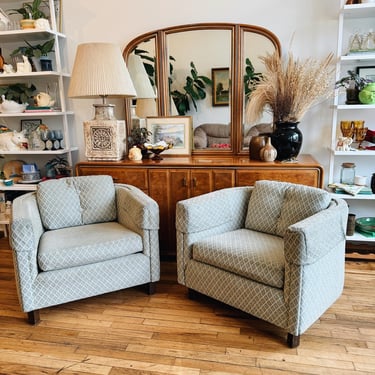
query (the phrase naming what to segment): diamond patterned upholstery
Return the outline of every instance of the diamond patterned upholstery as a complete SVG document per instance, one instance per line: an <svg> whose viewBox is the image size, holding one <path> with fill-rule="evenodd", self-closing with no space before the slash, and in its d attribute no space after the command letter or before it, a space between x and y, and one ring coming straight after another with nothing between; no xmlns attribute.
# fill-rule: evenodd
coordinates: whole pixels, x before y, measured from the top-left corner
<svg viewBox="0 0 375 375"><path fill-rule="evenodd" d="M41 238L37 257L39 267L44 271L75 267L117 258L139 252L142 252L142 240L141 236L115 222L108 222L106 223L98 223L68 228L64 228L52 231L47 231Z"/></svg>
<svg viewBox="0 0 375 375"><path fill-rule="evenodd" d="M177 264L178 282L183 285L269 322L286 330L290 335L299 336L309 328L341 294L344 282L345 232L348 209L346 202L341 199L332 199L328 193L320 189L294 184L272 181L260 181L253 187L241 187L225 189L178 202L176 212Z"/></svg>
<svg viewBox="0 0 375 375"><path fill-rule="evenodd" d="M12 247L19 300L23 311L28 312L67 302L134 286L158 281L160 277L160 267L158 233L159 225L159 209L157 203L136 187L123 184L114 184L110 176L81 176L43 182L38 187L37 192L28 193L14 199L10 241Z"/></svg>
<svg viewBox="0 0 375 375"><path fill-rule="evenodd" d="M37 195L37 199L43 224L48 229L57 229L61 228L94 223L112 221L116 219L115 187L112 180L111 176L83 176L79 178L66 178L42 182L38 186ZM100 199L98 199L98 192L100 192Z"/></svg>
<svg viewBox="0 0 375 375"><path fill-rule="evenodd" d="M271 181L257 181L249 201L248 212L246 219L246 228L280 236L284 236L287 228L291 225L308 217L328 207L330 201L330 197L329 193L323 190L303 185L296 186L290 183Z"/></svg>
<svg viewBox="0 0 375 375"><path fill-rule="evenodd" d="M282 288L284 281L284 261L283 242L281 238L260 232L244 229L238 229L238 230L227 232L198 241L193 246L193 251L192 258L197 261L228 271L258 282L278 288Z"/></svg>

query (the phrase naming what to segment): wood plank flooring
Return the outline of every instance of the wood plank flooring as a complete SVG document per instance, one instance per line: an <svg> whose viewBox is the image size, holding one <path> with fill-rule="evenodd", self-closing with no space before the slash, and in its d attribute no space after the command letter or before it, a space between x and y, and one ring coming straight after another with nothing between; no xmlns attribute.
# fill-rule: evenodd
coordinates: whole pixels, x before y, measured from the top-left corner
<svg viewBox="0 0 375 375"><path fill-rule="evenodd" d="M0 239L0 374L49 374L80 375L94 374L103 375L157 375L166 374L199 375L249 374L264 375L328 374L332 375L365 374L375 374L375 261L347 261L345 289L341 297L301 338L300 347L290 350L285 343L286 333L276 327L204 297L193 301L188 299L185 288L176 283L176 268L174 262L162 262L162 280L158 283L156 295L150 296L145 294L143 288L134 288L42 310L40 323L37 327L26 324L26 316L19 309L14 278L11 254L6 239Z"/></svg>

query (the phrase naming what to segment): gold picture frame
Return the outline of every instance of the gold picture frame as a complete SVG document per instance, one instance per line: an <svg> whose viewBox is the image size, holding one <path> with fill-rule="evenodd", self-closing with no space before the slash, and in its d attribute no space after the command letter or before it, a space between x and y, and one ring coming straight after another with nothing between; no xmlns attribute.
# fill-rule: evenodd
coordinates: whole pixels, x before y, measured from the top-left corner
<svg viewBox="0 0 375 375"><path fill-rule="evenodd" d="M192 116L169 116L167 117L146 117L146 128L152 133L150 137L150 143L154 144L161 141L165 141L167 143L172 143L173 147L163 152L163 156L169 154L176 155L190 155L192 147Z"/></svg>
<svg viewBox="0 0 375 375"><path fill-rule="evenodd" d="M212 90L213 106L228 106L230 99L230 72L229 68L212 68Z"/></svg>

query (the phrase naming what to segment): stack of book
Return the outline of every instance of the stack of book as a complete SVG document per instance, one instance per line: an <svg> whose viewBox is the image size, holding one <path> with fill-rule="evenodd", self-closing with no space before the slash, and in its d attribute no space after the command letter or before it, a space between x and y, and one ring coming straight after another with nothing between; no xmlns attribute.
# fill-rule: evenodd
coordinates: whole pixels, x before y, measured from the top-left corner
<svg viewBox="0 0 375 375"><path fill-rule="evenodd" d="M28 106L25 110L24 112L27 113L45 112L49 112L53 111L53 108L49 106L41 107L43 106Z"/></svg>
<svg viewBox="0 0 375 375"><path fill-rule="evenodd" d="M331 188L335 193L342 194L349 194L353 196L357 195L358 194L367 194L371 196L372 192L371 188L367 186L351 185L339 183L331 183L333 184L329 184L329 188Z"/></svg>

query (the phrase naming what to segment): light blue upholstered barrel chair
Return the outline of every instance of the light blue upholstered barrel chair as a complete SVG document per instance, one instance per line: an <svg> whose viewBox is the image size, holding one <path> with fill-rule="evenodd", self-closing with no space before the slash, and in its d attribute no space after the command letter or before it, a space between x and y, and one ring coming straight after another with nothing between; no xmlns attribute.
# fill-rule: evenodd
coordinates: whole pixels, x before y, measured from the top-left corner
<svg viewBox="0 0 375 375"><path fill-rule="evenodd" d="M39 309L144 284L148 287L148 291L151 295L155 290L155 283L160 279L160 268L158 235L159 223L159 209L157 203L137 188L129 185L115 184L110 176L81 176L46 181L39 184L36 192L28 193L15 199L13 203L13 215L10 240L13 253L16 280L20 304L23 311L28 313L28 319L31 324L36 324L39 320Z"/></svg>
<svg viewBox="0 0 375 375"><path fill-rule="evenodd" d="M177 204L176 220L177 240L177 264L178 282L188 288L190 292L198 292L264 320L286 330L288 346L293 347L299 346L300 337L341 295L344 283L345 239L348 210L346 202L341 199L332 199L329 193L321 189L295 184L272 181L257 181L254 187L239 187L224 189L182 201Z"/></svg>

